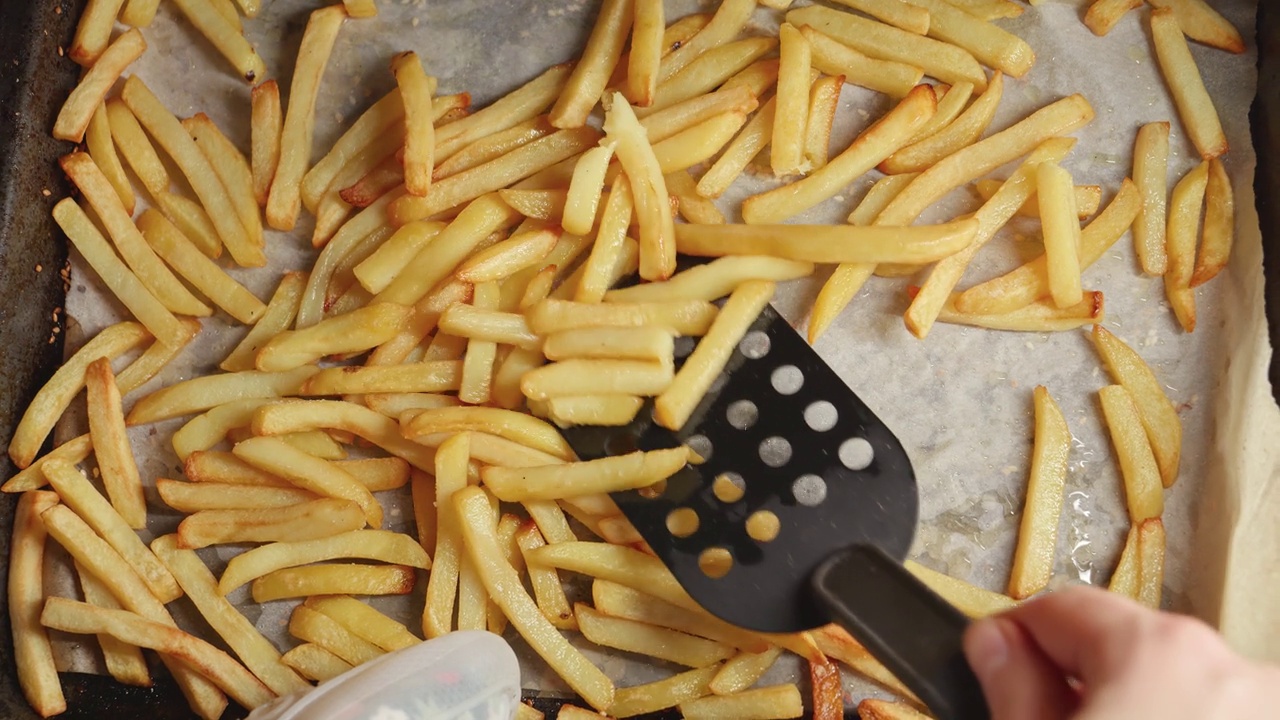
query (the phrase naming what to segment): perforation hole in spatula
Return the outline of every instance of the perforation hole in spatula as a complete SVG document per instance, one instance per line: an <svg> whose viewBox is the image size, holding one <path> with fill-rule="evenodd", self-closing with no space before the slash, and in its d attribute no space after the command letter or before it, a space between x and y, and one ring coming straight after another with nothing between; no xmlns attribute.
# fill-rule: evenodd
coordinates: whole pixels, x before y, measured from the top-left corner
<svg viewBox="0 0 1280 720"><path fill-rule="evenodd" d="M911 543L918 512L914 476L903 448L894 435L773 309L767 307L738 344L718 382L694 411L685 427L675 433L655 425L650 409L641 412L631 425L619 428L570 428L564 434L580 457L587 459L620 453L605 448L657 449L687 443L703 460L669 477L662 495L629 491L611 495L621 510L696 601L720 617L746 627L779 633L807 629L826 622L808 599L807 580L819 563L834 551L856 544L873 544L895 559L904 558ZM668 516L682 507L697 515L697 528L678 537L668 528ZM714 565L719 577L706 573L704 555L712 548L727 554L728 565ZM775 530L762 533L760 526L764 517L776 519ZM849 378L861 386L883 382L882 378Z"/></svg>

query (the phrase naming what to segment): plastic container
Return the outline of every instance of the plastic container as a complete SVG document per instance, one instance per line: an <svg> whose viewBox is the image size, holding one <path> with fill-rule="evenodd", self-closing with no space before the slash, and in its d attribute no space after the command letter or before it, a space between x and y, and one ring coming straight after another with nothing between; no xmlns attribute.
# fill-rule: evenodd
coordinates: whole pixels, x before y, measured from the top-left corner
<svg viewBox="0 0 1280 720"><path fill-rule="evenodd" d="M521 696L519 666L515 654L507 643L498 636L483 631L461 631L388 654L322 683L313 689L282 697L269 704L261 706L249 715L249 720L507 720L514 717Z"/></svg>

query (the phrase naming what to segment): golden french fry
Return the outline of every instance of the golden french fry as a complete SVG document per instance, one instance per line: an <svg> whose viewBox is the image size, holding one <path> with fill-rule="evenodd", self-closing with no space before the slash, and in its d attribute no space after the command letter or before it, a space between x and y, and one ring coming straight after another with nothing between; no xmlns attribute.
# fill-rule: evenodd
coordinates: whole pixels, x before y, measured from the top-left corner
<svg viewBox="0 0 1280 720"><path fill-rule="evenodd" d="M606 0L602 4L582 56L576 64L566 84L549 115L550 123L557 128L572 128L584 126L588 116L604 92L609 79L618 63L633 20L633 3L626 0Z"/></svg>
<svg viewBox="0 0 1280 720"><path fill-rule="evenodd" d="M102 222L122 258L145 288L173 313L201 316L211 315L211 310L188 290L170 271L147 244L106 177L88 155L82 152L75 152L59 159L59 165L77 187Z"/></svg>
<svg viewBox="0 0 1280 720"><path fill-rule="evenodd" d="M334 563L330 564L288 568L274 571L254 580L252 584L252 593L254 602L262 603L280 599L322 595L348 594L367 595L403 595L411 593L415 578L413 569L406 566L349 564Z"/></svg>
<svg viewBox="0 0 1280 720"><path fill-rule="evenodd" d="M253 371L196 377L158 390L142 398L133 406L126 419L130 425L145 424L174 417L197 413L236 400L256 398L272 398L298 393L305 381L318 371L315 367L305 366L293 370L276 373Z"/></svg>
<svg viewBox="0 0 1280 720"><path fill-rule="evenodd" d="M303 385L299 394L312 396L372 393L431 393L458 389L461 379L463 367L461 361L449 360L395 365L327 368L318 372Z"/></svg>
<svg viewBox="0 0 1280 720"><path fill-rule="evenodd" d="M85 385L85 374L89 365L100 357L109 361L129 351L149 338L147 330L140 324L133 322L121 322L104 329L61 365L36 394L26 409L14 432L8 448L9 456L17 467L24 468L31 466L46 438L71 402ZM78 449L73 440L64 452L73 453Z"/></svg>
<svg viewBox="0 0 1280 720"><path fill-rule="evenodd" d="M756 683L765 672L774 664L781 653L783 648L776 646L757 653L740 652L722 665L708 686L711 693L717 695L726 695L746 690Z"/></svg>
<svg viewBox="0 0 1280 720"><path fill-rule="evenodd" d="M904 564L912 574L953 605L972 618L977 618L999 613L1014 607L1018 602L1005 595L980 588L964 581L927 568L907 559Z"/></svg>
<svg viewBox="0 0 1280 720"><path fill-rule="evenodd" d="M275 508L214 510L203 511L187 516L177 528L182 548L195 549L216 544L248 542L271 542L285 540L307 540L328 537L363 527L365 523L363 511L354 503L328 497L303 503Z"/></svg>
<svg viewBox="0 0 1280 720"><path fill-rule="evenodd" d="M291 326L297 313L299 297L305 284L305 276L298 272L286 272L263 311L249 332L218 367L229 373L254 369L254 358L261 347L270 339Z"/></svg>
<svg viewBox="0 0 1280 720"><path fill-rule="evenodd" d="M70 94L57 115L52 133L55 138L80 143L95 112L105 99L108 92L127 67L140 57L146 49L146 43L139 31L133 28L119 36L101 51L99 56L85 59L93 64ZM88 12L82 17L81 28L85 27L89 18ZM109 18L106 23L108 38L112 24ZM73 59L77 48L74 43L71 50ZM94 2L91 6L107 4ZM79 41L81 33L78 29L77 36Z"/></svg>
<svg viewBox="0 0 1280 720"><path fill-rule="evenodd" d="M122 394L126 395L150 381L178 355L182 352L191 341L198 335L202 328L200 321L195 318L181 318L180 323L186 331L186 336L181 342L173 344L156 340L139 356L128 365L116 378L117 387Z"/></svg>
<svg viewBox="0 0 1280 720"><path fill-rule="evenodd" d="M913 694L860 644L856 641L841 627L834 625L827 625L810 634L815 646L825 655L846 665L851 669L901 697L914 698Z"/></svg>
<svg viewBox="0 0 1280 720"><path fill-rule="evenodd" d="M113 138L119 151L144 187L153 197L167 191L170 182L168 173L155 151L149 139L131 110L121 98L113 98L105 102Z"/></svg>
<svg viewBox="0 0 1280 720"><path fill-rule="evenodd" d="M984 20L993 20L1005 18L1018 18L1023 12L1022 6L1009 0L954 0L952 4ZM1031 0L1030 4L1034 6L1040 4L1041 0Z"/></svg>
<svg viewBox="0 0 1280 720"><path fill-rule="evenodd" d="M693 180L688 171L675 171L664 176L669 191L678 203L677 209L680 216L690 223L706 224L722 224L726 221L724 216L714 203L697 194L696 184Z"/></svg>
<svg viewBox="0 0 1280 720"><path fill-rule="evenodd" d="M773 130L777 102L771 97L730 143L722 154L703 175L697 186L697 193L703 197L718 198L747 167L754 156L768 144Z"/></svg>
<svg viewBox="0 0 1280 720"><path fill-rule="evenodd" d="M561 629L576 629L577 625L556 569L537 565L527 565L527 554L537 548L543 547L546 543L536 524L528 523L519 528L514 539L520 552L520 563L526 565L537 607L552 625ZM545 519L556 516L563 525L562 532L572 537L559 507L552 501L533 501L525 505L532 510L541 507L547 507L551 514L542 514Z"/></svg>
<svg viewBox="0 0 1280 720"><path fill-rule="evenodd" d="M1035 439L1032 456L1030 475L1009 585L1009 595L1016 599L1024 599L1046 588L1053 570L1058 524L1064 498L1063 491L1072 436L1060 409L1046 388L1038 385L1034 391L1035 421Z"/></svg>
<svg viewBox="0 0 1280 720"><path fill-rule="evenodd" d="M439 325L441 332L454 336L515 346L536 351L542 344L542 340L530 331L523 315L484 309L471 305L456 304L452 306L441 315Z"/></svg>
<svg viewBox="0 0 1280 720"><path fill-rule="evenodd" d="M964 111L973 92L973 84L969 82L962 82L952 86L939 85L934 88L938 104L936 113L911 139L911 143L917 143L935 134L951 123Z"/></svg>
<svg viewBox="0 0 1280 720"><path fill-rule="evenodd" d="M280 661L303 676L314 681L322 682L342 674L347 671L352 669L352 665L329 651L313 643L304 643L283 654Z"/></svg>
<svg viewBox="0 0 1280 720"><path fill-rule="evenodd" d="M864 132L845 150L807 178L795 183L751 197L744 201L742 209L744 222L762 225L777 223L810 208L842 191L853 181L904 145L920 126L931 117L937 105L931 87L920 85L892 110Z"/></svg>
<svg viewBox="0 0 1280 720"><path fill-rule="evenodd" d="M254 197L259 206L266 205L279 161L283 118L278 83L274 78L253 87L251 94L251 159Z"/></svg>
<svg viewBox="0 0 1280 720"><path fill-rule="evenodd" d="M1190 287L1194 288L1212 279L1226 265L1234 239L1235 221L1235 202L1230 180L1220 160L1216 158L1209 162L1205 199L1205 213L1201 245L1195 270L1190 281Z"/></svg>
<svg viewBox="0 0 1280 720"><path fill-rule="evenodd" d="M709 22L693 36L669 53L662 61L658 78L660 83L667 80L681 71L695 60L715 48L724 44L737 36L750 19L756 4L750 0L728 0L722 2Z"/></svg>
<svg viewBox="0 0 1280 720"><path fill-rule="evenodd" d="M423 634L429 639L448 633L453 629L453 613L457 596L463 549L459 526L458 514L452 501L452 496L467 486L467 466L470 454L470 433L459 433L444 442L437 453L434 470L436 481L435 491L436 523L435 556L427 587L423 618Z"/></svg>
<svg viewBox="0 0 1280 720"><path fill-rule="evenodd" d="M125 209L131 216L134 211L136 202L135 194L118 156L111 133L110 122L105 103L100 103L93 111L87 126L84 138L87 152L108 179L123 204Z"/></svg>
<svg viewBox="0 0 1280 720"><path fill-rule="evenodd" d="M1151 4L1153 8L1167 8L1172 11L1182 32L1188 37L1202 43L1237 54L1245 52L1245 44L1238 30L1209 4L1203 0L1153 0Z"/></svg>
<svg viewBox="0 0 1280 720"><path fill-rule="evenodd" d="M1105 317L1105 295L1098 291L1084 291L1080 302L1061 309L1050 300L1039 300L1015 310L993 315L968 314L957 311L955 306L958 295L952 294L937 311L935 320L946 323L1018 332L1060 332L1102 322Z"/></svg>
<svg viewBox="0 0 1280 720"><path fill-rule="evenodd" d="M298 53L299 62L294 71L289 94L289 101L282 128L279 159L268 197L266 212L268 224L275 229L287 231L293 229L301 206L301 184L309 167L315 119L315 109L320 83L338 33L347 15L342 5L331 5L311 12Z"/></svg>
<svg viewBox="0 0 1280 720"><path fill-rule="evenodd" d="M666 390L675 375L670 364L630 360L588 359L572 359L531 370L524 374L520 386L525 396L532 400L547 400L554 397L593 395L628 395L655 396Z"/></svg>
<svg viewBox="0 0 1280 720"><path fill-rule="evenodd" d="M356 163L357 158L379 144L379 140L387 137L398 138L392 146L373 153L370 161L376 163L399 148L404 143L404 136L397 131L397 126L403 125L405 114L405 104L401 90L397 87L372 104L339 138L325 156L306 172L303 178L300 192L304 206L315 209L327 191L332 190L346 168ZM427 86L431 93L435 92L434 79L427 77Z"/></svg>
<svg viewBox="0 0 1280 720"><path fill-rule="evenodd" d="M796 27L788 23L783 23L779 30L780 44L780 60L776 94L776 113L788 121L774 124L770 145L770 164L775 176L782 177L803 173L809 170L804 158L804 136L808 118L808 99L810 86L811 54L809 43Z"/></svg>
<svg viewBox="0 0 1280 720"><path fill-rule="evenodd" d="M198 114L181 122L187 129L225 187L238 216L248 236L249 242L261 248L264 244L263 231L260 210L252 191L253 183L252 171L249 164L239 150L216 126L204 113Z"/></svg>
<svg viewBox="0 0 1280 720"><path fill-rule="evenodd" d="M731 294L705 336L687 359L667 389L655 399L654 418L659 425L675 431L682 428L728 362L739 342L773 296L776 286L772 281L751 280L741 284Z"/></svg>
<svg viewBox="0 0 1280 720"><path fill-rule="evenodd" d="M350 402L315 400L297 400L276 403L259 409L255 415L252 428L254 435L277 435L319 428L349 432L383 449L422 470L429 471L434 468L434 452L401 436L397 422L373 410Z"/></svg>
<svg viewBox="0 0 1280 720"><path fill-rule="evenodd" d="M430 188L434 167L434 121L432 107L432 90L426 72L416 53L410 51L397 55L392 61L391 67L401 93L404 109L405 125L404 158L403 162L405 187L411 195L425 196Z"/></svg>
<svg viewBox="0 0 1280 720"><path fill-rule="evenodd" d="M145 27L151 24L159 4L159 0L127 0L119 18L122 23L135 27Z"/></svg>
<svg viewBox="0 0 1280 720"><path fill-rule="evenodd" d="M1167 396L1150 366L1131 348L1100 325L1095 325L1091 337L1109 373L1114 380L1128 389L1138 409L1159 467L1164 487L1170 487L1176 480L1180 456L1182 428L1175 406Z"/></svg>
<svg viewBox="0 0 1280 720"><path fill-rule="evenodd" d="M699 300L712 301L728 295L742 283L752 280L784 281L809 276L813 271L813 263L766 256L734 255L718 258L710 262L692 267L663 282L642 284L610 291L604 296L607 302L655 302L679 300Z"/></svg>
<svg viewBox="0 0 1280 720"><path fill-rule="evenodd" d="M745 70L779 44L775 39L768 37L755 37L730 42L710 50L695 59L679 72L664 80L657 87L652 104L636 114L647 115L699 96L724 85L737 74ZM665 60L662 67L666 68L668 64Z"/></svg>
<svg viewBox="0 0 1280 720"><path fill-rule="evenodd" d="M1048 278L1044 255L1005 275L970 288L959 295L955 302L957 310L963 313L984 314L1002 314L1025 306L1038 299L1049 297ZM1081 231L1080 263L1082 270L1094 263L1125 233L1133 222L1142 200L1132 182L1126 178L1108 207Z"/></svg>
<svg viewBox="0 0 1280 720"><path fill-rule="evenodd" d="M375 294L385 289L424 246L438 235L445 225L438 222L417 221L396 229L392 235L369 255L353 267L353 274L364 289Z"/></svg>
<svg viewBox="0 0 1280 720"><path fill-rule="evenodd" d="M880 164L879 169L889 174L923 171L943 159L968 146L981 137L991 123L1003 92L1003 75L997 71L991 79L985 92L952 122L935 133L897 151Z"/></svg>
<svg viewBox="0 0 1280 720"><path fill-rule="evenodd" d="M481 473L483 483L501 500L512 502L543 499L554 499L567 496L618 491L648 486L667 478L685 466L688 456L687 449L681 447L647 452L637 452L590 461L529 468L487 467Z"/></svg>
<svg viewBox="0 0 1280 720"><path fill-rule="evenodd" d="M529 82L479 111L439 129L436 136L436 157L443 161L465 146L485 136L508 129L520 123L536 117L554 103L563 90L573 67L567 63L551 67Z"/></svg>
<svg viewBox="0 0 1280 720"><path fill-rule="evenodd" d="M1140 575L1141 571L1139 565L1139 527L1131 525L1127 534L1126 541L1116 567L1109 581L1108 590L1136 600L1141 580Z"/></svg>
<svg viewBox="0 0 1280 720"><path fill-rule="evenodd" d="M381 527L383 517L382 508L369 490L353 476L337 465L299 450L277 437L257 437L237 443L233 449L233 454L254 466L287 480L296 486L321 496L347 500L360 506L365 515L366 522L373 528Z"/></svg>
<svg viewBox="0 0 1280 720"><path fill-rule="evenodd" d="M1144 3L1142 0L1094 0L1085 14L1084 21L1085 25L1097 36L1104 36L1109 33L1125 14L1132 10L1142 7Z"/></svg>
<svg viewBox="0 0 1280 720"><path fill-rule="evenodd" d="M189 198L166 191L162 191L154 196L155 205L161 212L195 243L202 253L213 260L221 257L223 245L207 213L199 203Z"/></svg>
<svg viewBox="0 0 1280 720"><path fill-rule="evenodd" d="M1164 277L1166 296L1180 324L1186 332L1194 332L1196 325L1195 297L1189 286L1194 273L1197 237L1208 176L1208 162L1206 161L1187 173L1175 186L1170 198L1167 236L1168 266Z"/></svg>
<svg viewBox="0 0 1280 720"><path fill-rule="evenodd" d="M843 686L838 666L825 657L822 662L808 661L810 680L812 691L812 717L816 720L844 720Z"/></svg>
<svg viewBox="0 0 1280 720"><path fill-rule="evenodd" d="M710 694L709 685L723 665L712 665L707 667L682 672L665 679L645 684L618 689L609 711L614 717L625 718L657 712Z"/></svg>
<svg viewBox="0 0 1280 720"><path fill-rule="evenodd" d="M35 490L26 492L20 497L13 516L13 532L8 568L8 601L18 682L28 702L39 715L46 718L66 711L66 704L48 635L40 621L41 610L45 602L43 577L46 531L40 515L58 503L58 496L52 492Z"/></svg>
<svg viewBox="0 0 1280 720"><path fill-rule="evenodd" d="M1047 162L1038 165L1036 175L1038 202L1041 218L1050 292L1055 305L1061 309L1079 304L1083 297L1081 286L1080 227L1074 200L1073 181L1069 172L1054 163Z"/></svg>
<svg viewBox="0 0 1280 720"><path fill-rule="evenodd" d="M433 174L433 179L438 180L475 167L495 159L515 149L556 131L550 124L545 116L537 116L506 129L477 139L459 150L445 161L436 164Z"/></svg>
<svg viewBox="0 0 1280 720"><path fill-rule="evenodd" d="M706 638L751 652L764 651L769 647L759 636L721 621L703 612L689 610L630 587L598 578L592 585L592 599L596 610L607 615L674 630Z"/></svg>
<svg viewBox="0 0 1280 720"><path fill-rule="evenodd" d="M590 303L599 302L608 290L610 269L622 254L633 212L633 203L630 183L625 174L619 174L614 180L600 220L595 242L592 246L590 255L583 265L582 278L578 285L574 298L577 302Z"/></svg>
<svg viewBox="0 0 1280 720"><path fill-rule="evenodd" d="M805 160L814 170L822 167L828 163L830 134L844 80L843 76L824 76L813 83L809 97L808 117L804 137L804 154Z"/></svg>
<svg viewBox="0 0 1280 720"><path fill-rule="evenodd" d="M43 487L48 483L43 472L44 464L52 460L61 459L75 466L87 459L93 450L90 435L86 433L56 447L49 453L39 458L14 475L0 487L0 492L11 493L21 493Z"/></svg>
<svg viewBox="0 0 1280 720"><path fill-rule="evenodd" d="M219 593L226 595L244 584L279 570L337 559L362 559L375 560L392 565L430 569L433 563L425 550L409 536L398 532L379 530L354 530L311 540L292 540L280 541L249 550L232 558L218 583Z"/></svg>
<svg viewBox="0 0 1280 720"><path fill-rule="evenodd" d="M534 306L527 315L530 328L540 335L546 336L556 332L581 328L606 326L637 327L653 325L669 328L676 334L698 336L705 334L718 312L714 305L706 301L688 300L638 303L580 303L554 299L547 299Z"/></svg>
<svg viewBox="0 0 1280 720"><path fill-rule="evenodd" d="M421 436L433 433L478 431L491 433L566 460L571 460L575 457L572 450L556 429L545 422L526 414L497 408L463 407L451 407L424 411L403 427L407 435Z"/></svg>
<svg viewBox="0 0 1280 720"><path fill-rule="evenodd" d="M619 426L628 424L634 419L644 402L643 398L623 395L601 395L597 396L572 396L548 398L549 418L561 427L570 427L578 425Z"/></svg>
<svg viewBox="0 0 1280 720"><path fill-rule="evenodd" d="M918 35L924 35L929 32L930 22L929 10L902 0L836 0L841 4L862 12L880 21Z"/></svg>
<svg viewBox="0 0 1280 720"><path fill-rule="evenodd" d="M786 684L753 689L730 695L714 695L679 703L678 708L683 717L689 720L716 720L735 718L742 720L770 718L800 718L804 713L803 701L796 684Z"/></svg>
<svg viewBox="0 0 1280 720"><path fill-rule="evenodd" d="M1029 45L1019 37L1003 29L943 0L911 0L912 4L927 9L930 17L929 36L954 45L972 54L979 62L1000 72L1018 78L1023 77L1035 63L1035 54Z"/></svg>
<svg viewBox="0 0 1280 720"><path fill-rule="evenodd" d="M1076 185L1073 192L1079 219L1085 219L1096 214L1101 203L1102 190L1100 185ZM984 179L976 182L973 187L984 200L990 200L1006 181L991 179ZM1038 195L1033 191L1030 196L1016 211L1017 216L1039 219Z"/></svg>
<svg viewBox="0 0 1280 720"><path fill-rule="evenodd" d="M377 16L377 6L374 0L343 0L343 4L349 17L356 18L369 18Z"/></svg>
<svg viewBox="0 0 1280 720"><path fill-rule="evenodd" d="M1136 525L1149 518L1158 518L1163 512L1163 489L1156 460L1142 425L1139 413L1130 393L1121 385L1110 385L1099 391L1104 414L1122 471L1125 486L1130 519Z"/></svg>
<svg viewBox="0 0 1280 720"><path fill-rule="evenodd" d="M366 406L390 418L397 418L406 411L415 410L424 410L458 406L461 402L454 396L425 393L373 393L364 395L364 401Z"/></svg>
<svg viewBox="0 0 1280 720"><path fill-rule="evenodd" d="M868 56L809 25L802 25L799 30L810 44L812 64L815 69L832 76L843 76L846 82L890 95L896 98L904 98L920 82L924 74L923 70L910 64Z"/></svg>
<svg viewBox="0 0 1280 720"><path fill-rule="evenodd" d="M857 708L858 716L863 720L929 720L929 716L920 712L910 705L904 702L896 702L873 698L866 698L859 703Z"/></svg>
<svg viewBox="0 0 1280 720"><path fill-rule="evenodd" d="M384 654L382 650L372 643L357 636L332 618L304 605L298 605L290 616L289 629L290 634L299 639L320 647L339 658L350 666L357 666L370 661Z"/></svg>
<svg viewBox="0 0 1280 720"><path fill-rule="evenodd" d="M674 343L672 332L662 327L647 326L643 327L583 328L558 332L547 336L543 352L548 359L557 361L575 358L600 358L642 360L673 363Z"/></svg>
<svg viewBox="0 0 1280 720"><path fill-rule="evenodd" d="M1144 520L1138 529L1138 560L1140 580L1135 599L1151 608L1160 608L1161 596L1163 583L1166 536L1164 527L1160 517Z"/></svg>
<svg viewBox="0 0 1280 720"><path fill-rule="evenodd" d="M217 306L242 323L251 324L258 320L266 310L266 306L256 297L222 270L218 265L210 260L176 227L160 213L149 209L139 218L138 226L147 243L171 266Z"/></svg>
<svg viewBox="0 0 1280 720"><path fill-rule="evenodd" d="M238 74L246 81L252 83L266 74L265 64L238 27L238 17L234 22L220 12L217 3L200 2L196 0L175 0L175 3L196 29L210 41L235 68Z"/></svg>
<svg viewBox="0 0 1280 720"><path fill-rule="evenodd" d="M275 694L284 695L306 688L309 684L282 663L280 653L249 621L218 592L216 580L205 564L194 551L179 548L177 536L165 535L152 542L151 548L172 573L201 614L251 671Z"/></svg>
<svg viewBox="0 0 1280 720"><path fill-rule="evenodd" d="M493 372L497 349L496 341L474 338L468 339L459 380L458 395L463 402L471 404L483 404L488 402L491 391ZM478 312L496 312L500 299L500 290L496 282L490 281L476 285L473 304Z"/></svg>
<svg viewBox="0 0 1280 720"><path fill-rule="evenodd" d="M561 235L561 229L552 227L543 227L515 233L509 238L489 247L470 257L456 270L455 275L464 282L473 283L501 280L525 268L538 264L553 250Z"/></svg>
<svg viewBox="0 0 1280 720"><path fill-rule="evenodd" d="M77 634L108 634L125 643L155 650L192 668L198 668L199 672L247 708L253 708L266 703L274 698L272 691L230 656L201 639L180 630L170 624L155 621L129 611L107 609L55 596L46 601L39 621L49 628Z"/></svg>
<svg viewBox="0 0 1280 720"><path fill-rule="evenodd" d="M643 654L690 667L703 667L727 659L733 652L732 648L724 644L655 625L605 615L586 605L579 603L574 606L580 632L590 641L598 645Z"/></svg>
<svg viewBox="0 0 1280 720"><path fill-rule="evenodd" d="M319 498L316 494L301 489L270 486L266 487L247 486L233 483L193 482L184 482L162 478L156 478L156 489L163 502L176 510L186 513L194 513L202 510L266 508L297 504Z"/></svg>
<svg viewBox="0 0 1280 720"><path fill-rule="evenodd" d="M611 141L605 141L599 146L587 150L575 166L567 195L563 212L562 226L566 232L579 235L589 235L595 223L598 205L615 144Z"/></svg>
<svg viewBox="0 0 1280 720"><path fill-rule="evenodd" d="M123 4L123 0L96 0L85 5L76 28L75 36L66 54L75 62L89 69L99 60L110 42L115 20ZM59 56L63 55L59 47Z"/></svg>
<svg viewBox="0 0 1280 720"><path fill-rule="evenodd" d="M350 597L342 596L331 596L327 597L311 597L306 600L305 606L324 614L344 626L347 630L389 652L417 644L422 641L412 635L405 626L395 621L366 604Z"/></svg>
<svg viewBox="0 0 1280 720"><path fill-rule="evenodd" d="M606 114L604 128L607 136L616 142L615 151L621 166L627 175L631 190L639 232L640 250L640 274L646 280L665 279L674 271L676 253L672 213L661 169L650 145L629 104L619 93L615 93L610 109Z"/></svg>
<svg viewBox="0 0 1280 720"><path fill-rule="evenodd" d="M1170 124L1166 121L1146 124L1138 132L1134 150L1133 179L1142 197L1142 202L1133 230L1136 254L1144 272L1154 275L1163 275L1167 269L1166 236L1167 206L1167 176Z"/></svg>
<svg viewBox="0 0 1280 720"><path fill-rule="evenodd" d="M980 91L986 88L986 75L975 58L963 48L845 12L816 5L789 11L786 15L786 21L798 27L808 25L859 52L876 59L890 61L920 68L925 74L951 84L967 81ZM846 78L851 82L859 82L852 78Z"/></svg>
<svg viewBox="0 0 1280 720"><path fill-rule="evenodd" d="M924 263L937 261L961 250L971 243L978 229L978 222L970 218L942 224L910 227L877 227L797 225L679 225L675 236L680 251L690 255L716 257L732 254L763 255L817 263Z"/></svg>
<svg viewBox="0 0 1280 720"><path fill-rule="evenodd" d="M543 615L524 589L517 573L504 556L491 521L492 509L488 495L480 487L465 487L453 494L451 503L455 510L466 550L487 591L513 625L540 656L580 695L596 709L606 708L613 702L614 690L612 682L558 632Z"/></svg>
<svg viewBox="0 0 1280 720"><path fill-rule="evenodd" d="M110 675L123 684L141 687L152 687L153 681L146 660L140 648L124 643L106 634L97 637L102 652L105 664ZM111 609L122 609L108 588L99 580L81 566L74 565L86 602L95 606Z"/></svg>
<svg viewBox="0 0 1280 720"><path fill-rule="evenodd" d="M409 307L390 303L375 303L346 314L326 319L305 329L281 332L264 344L255 357L255 364L258 369L266 371L285 371L302 366L329 355L364 352L389 340L406 327L412 311Z"/></svg>
<svg viewBox="0 0 1280 720"><path fill-rule="evenodd" d="M630 101L641 107L650 105L657 87L661 59L664 53L664 41L665 30L664 3L659 0L638 0L633 7L633 23L627 67L627 96Z"/></svg>
<svg viewBox="0 0 1280 720"><path fill-rule="evenodd" d="M1169 8L1157 8L1151 12L1151 28L1158 61L1187 133L1201 156L1207 160L1223 155L1228 151L1229 146L1217 112L1192 55L1175 12Z"/></svg>

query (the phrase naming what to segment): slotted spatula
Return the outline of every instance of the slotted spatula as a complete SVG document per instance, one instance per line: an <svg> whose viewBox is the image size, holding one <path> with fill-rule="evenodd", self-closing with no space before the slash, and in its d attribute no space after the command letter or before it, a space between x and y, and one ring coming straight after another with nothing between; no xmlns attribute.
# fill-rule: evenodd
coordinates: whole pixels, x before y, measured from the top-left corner
<svg viewBox="0 0 1280 720"><path fill-rule="evenodd" d="M705 609L734 625L765 632L797 632L836 622L844 626L927 705L939 720L977 720L990 717L982 692L962 653L961 639L968 622L965 616L922 584L900 565L910 548L918 517L917 484L907 453L896 437L771 306L766 308L739 345L723 373L682 430L675 434L653 422L650 404L627 427L572 427L563 434L583 460L689 444L706 462L688 466L667 481L661 495L651 490L613 493L614 501L686 590ZM732 563L720 577L710 577L701 564L727 551ZM678 363L693 347L688 338L677 343ZM725 570L711 563L713 575Z"/></svg>

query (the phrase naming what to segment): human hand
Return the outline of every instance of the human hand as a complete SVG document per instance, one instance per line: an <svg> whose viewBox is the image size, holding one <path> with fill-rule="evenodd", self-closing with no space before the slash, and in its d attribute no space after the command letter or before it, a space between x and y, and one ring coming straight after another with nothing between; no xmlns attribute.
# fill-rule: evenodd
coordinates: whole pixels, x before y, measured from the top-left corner
<svg viewBox="0 0 1280 720"><path fill-rule="evenodd" d="M967 657L983 688L995 720L1237 720L1244 718L1280 717L1280 669L1253 663L1234 653L1214 630L1194 618L1153 611L1121 596L1091 587L1073 587L1032 601L1000 615L974 622L965 635L964 646Z"/></svg>

